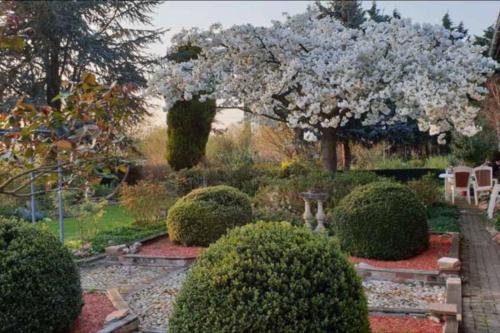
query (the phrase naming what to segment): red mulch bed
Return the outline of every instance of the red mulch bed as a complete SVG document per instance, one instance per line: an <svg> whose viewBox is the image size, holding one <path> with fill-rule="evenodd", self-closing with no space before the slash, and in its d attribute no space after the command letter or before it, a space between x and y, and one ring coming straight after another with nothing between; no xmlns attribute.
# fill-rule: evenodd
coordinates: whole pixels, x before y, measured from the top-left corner
<svg viewBox="0 0 500 333"><path fill-rule="evenodd" d="M408 317L400 317L378 316L370 316L370 326L372 330L372 333L441 333L443 328L442 324L441 324L429 319Z"/></svg>
<svg viewBox="0 0 500 333"><path fill-rule="evenodd" d="M84 305L79 317L76 320L70 333L95 333L102 329L107 315L116 310L106 295L102 293L86 293L83 295Z"/></svg>
<svg viewBox="0 0 500 333"><path fill-rule="evenodd" d="M369 259L357 257L350 257L351 262L356 263L362 262L375 267L382 268L397 269L395 268L404 269L433 270L438 270L437 261L440 257L447 256L451 247L452 239L451 235L444 234L442 235L431 235L429 249L422 253L410 259L397 261L385 261Z"/></svg>
<svg viewBox="0 0 500 333"><path fill-rule="evenodd" d="M191 247L179 245L174 243L167 236L163 236L156 239L146 242L140 249L138 253L139 255L152 256L179 258L193 258L198 256L205 249L202 247Z"/></svg>

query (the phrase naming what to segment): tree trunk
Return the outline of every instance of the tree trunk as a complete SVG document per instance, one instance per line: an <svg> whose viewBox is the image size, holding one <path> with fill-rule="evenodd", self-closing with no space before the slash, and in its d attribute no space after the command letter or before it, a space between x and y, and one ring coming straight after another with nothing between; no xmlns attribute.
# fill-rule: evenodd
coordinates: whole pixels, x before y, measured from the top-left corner
<svg viewBox="0 0 500 333"><path fill-rule="evenodd" d="M336 134L335 129L329 128L323 130L322 134L321 143L321 150L324 166L326 170L333 174L335 174L337 170L337 138Z"/></svg>
<svg viewBox="0 0 500 333"><path fill-rule="evenodd" d="M59 53L59 46L57 40L52 40L50 46L48 57L48 61L46 71L46 90L47 104L58 110L59 110L61 106L60 100L52 101L54 97L58 96L60 92L61 86L60 68Z"/></svg>
<svg viewBox="0 0 500 333"><path fill-rule="evenodd" d="M351 165L352 161L352 154L349 141L348 142L347 140L342 142L342 151L343 165L343 169L346 170L350 170Z"/></svg>

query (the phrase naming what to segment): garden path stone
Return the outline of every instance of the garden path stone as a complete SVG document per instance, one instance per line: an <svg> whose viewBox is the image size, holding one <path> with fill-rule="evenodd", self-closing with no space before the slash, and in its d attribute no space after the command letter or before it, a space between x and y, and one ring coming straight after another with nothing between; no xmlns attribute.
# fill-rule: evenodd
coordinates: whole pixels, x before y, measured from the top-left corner
<svg viewBox="0 0 500 333"><path fill-rule="evenodd" d="M166 329L173 302L186 276L187 271L186 268L171 272L163 278L158 280L146 287L129 294L126 299L132 311L139 316L141 328L156 329Z"/></svg>
<svg viewBox="0 0 500 333"><path fill-rule="evenodd" d="M481 212L475 209L463 209L460 220L462 227L463 245L461 250L464 281L463 292L463 314L464 318L463 323L464 332L473 333L496 333L500 332L500 246L491 240L491 236L487 231L484 223L482 219Z"/></svg>
<svg viewBox="0 0 500 333"><path fill-rule="evenodd" d="M106 264L104 265L100 265L88 267L83 267L80 269L81 283L84 290L94 289L95 290L107 290L112 288L129 289L139 288L167 275L172 271L180 270L178 268L164 267L156 267L134 266L110 264Z"/></svg>

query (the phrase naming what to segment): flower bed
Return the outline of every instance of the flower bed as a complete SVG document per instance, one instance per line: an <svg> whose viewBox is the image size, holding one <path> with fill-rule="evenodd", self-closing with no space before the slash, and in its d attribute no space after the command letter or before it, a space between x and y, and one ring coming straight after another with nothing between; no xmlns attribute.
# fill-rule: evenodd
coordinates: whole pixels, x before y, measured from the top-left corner
<svg viewBox="0 0 500 333"><path fill-rule="evenodd" d="M422 253L412 258L406 260L392 261L385 261L355 257L350 257L351 262L356 263L364 263L377 268L400 269L406 269L429 270L429 271L438 270L437 260L440 258L448 255L452 244L452 236L448 234L444 234L442 235L431 235L430 238L429 248Z"/></svg>
<svg viewBox="0 0 500 333"><path fill-rule="evenodd" d="M374 316L370 316L370 326L373 333L441 333L443 329L443 325L432 320L424 318L404 317L375 316Z"/></svg>
<svg viewBox="0 0 500 333"><path fill-rule="evenodd" d="M73 333L93 333L97 332L103 328L105 321L107 315L115 311L115 309L112 303L104 293L85 293L83 297L84 301L84 305L80 314L80 315L75 322L70 332Z"/></svg>
<svg viewBox="0 0 500 333"><path fill-rule="evenodd" d="M150 256L168 257L175 258L195 258L203 251L204 247L189 247L175 244L166 236L162 236L150 241L146 242L141 246L140 250L137 254L139 255Z"/></svg>

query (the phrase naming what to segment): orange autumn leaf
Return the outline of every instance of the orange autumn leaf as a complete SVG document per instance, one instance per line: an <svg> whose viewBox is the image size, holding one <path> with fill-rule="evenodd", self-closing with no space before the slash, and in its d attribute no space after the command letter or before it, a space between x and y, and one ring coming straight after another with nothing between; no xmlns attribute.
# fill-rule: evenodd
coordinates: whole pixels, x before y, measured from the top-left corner
<svg viewBox="0 0 500 333"><path fill-rule="evenodd" d="M66 140L59 140L54 143L54 144L58 149L65 150L70 150L72 147L72 143L70 141Z"/></svg>

